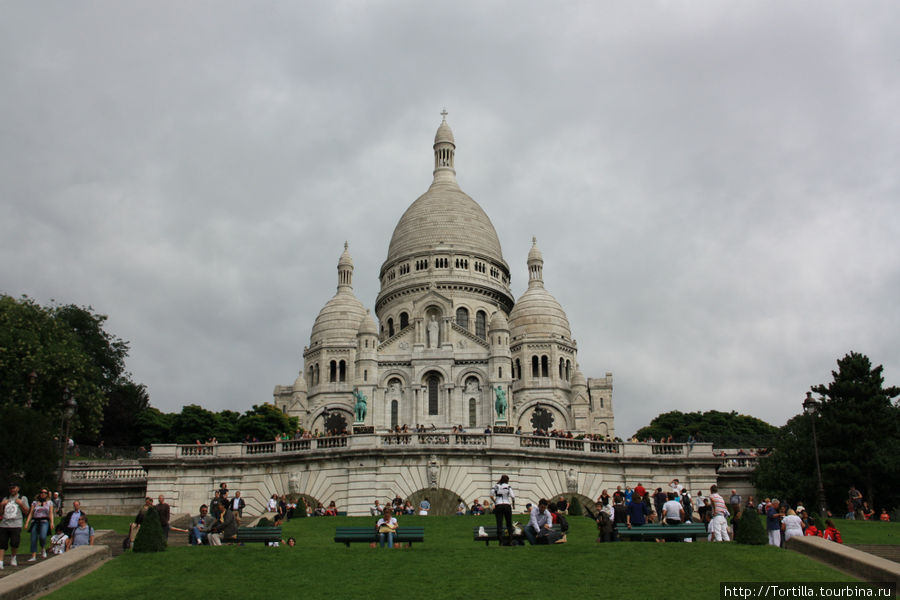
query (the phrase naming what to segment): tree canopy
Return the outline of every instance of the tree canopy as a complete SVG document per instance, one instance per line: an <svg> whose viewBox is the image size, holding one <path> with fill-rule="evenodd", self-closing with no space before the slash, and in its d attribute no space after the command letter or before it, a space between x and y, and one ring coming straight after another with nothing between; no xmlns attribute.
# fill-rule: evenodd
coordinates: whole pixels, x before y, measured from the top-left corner
<svg viewBox="0 0 900 600"><path fill-rule="evenodd" d="M649 425L638 430L635 435L640 440L651 438L658 440L672 436L674 441L683 442L692 436L699 441L711 442L717 447L737 448L746 447L768 447L779 429L755 417L739 414L735 411L727 412L711 410L704 412L696 412L684 413L680 411L672 411L661 414L654 418Z"/></svg>
<svg viewBox="0 0 900 600"><path fill-rule="evenodd" d="M820 395L818 414L813 417L802 413L792 418L779 431L774 450L770 456L761 460L754 476L759 493L790 499L814 502L817 485L811 419L815 419L822 475L828 506L836 514L844 514L849 485L856 485L874 510L900 505L900 406L891 400L900 395L900 387L884 387L883 366L873 367L868 357L852 351L837 362L838 370L832 372L833 379L830 383L811 386L810 391ZM803 398L798 398L796 406L801 407Z"/></svg>

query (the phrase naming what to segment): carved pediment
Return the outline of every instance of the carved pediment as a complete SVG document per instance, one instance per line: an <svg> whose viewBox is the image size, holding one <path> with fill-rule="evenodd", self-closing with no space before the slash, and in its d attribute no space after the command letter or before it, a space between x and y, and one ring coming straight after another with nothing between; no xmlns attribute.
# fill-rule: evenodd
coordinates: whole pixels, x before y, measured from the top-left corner
<svg viewBox="0 0 900 600"><path fill-rule="evenodd" d="M415 327L411 325L405 328L380 344L377 349L378 352L410 352L413 344Z"/></svg>
<svg viewBox="0 0 900 600"><path fill-rule="evenodd" d="M415 314L420 315L426 306L434 304L439 306L445 316L450 316L453 311L453 305L451 299L432 288L427 292L414 301L413 305Z"/></svg>

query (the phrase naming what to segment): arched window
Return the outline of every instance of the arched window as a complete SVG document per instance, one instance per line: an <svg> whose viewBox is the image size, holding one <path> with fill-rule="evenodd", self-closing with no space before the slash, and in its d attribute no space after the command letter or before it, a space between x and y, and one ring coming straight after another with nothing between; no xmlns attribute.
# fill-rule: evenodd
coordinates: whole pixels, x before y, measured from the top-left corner
<svg viewBox="0 0 900 600"><path fill-rule="evenodd" d="M409 318L408 313L404 312L401 312L399 316L400 324L400 330L402 330L409 326Z"/></svg>
<svg viewBox="0 0 900 600"><path fill-rule="evenodd" d="M435 415L439 414L438 407L439 409L439 388L440 380L437 375L430 375L427 380L428 404L428 415Z"/></svg>
<svg viewBox="0 0 900 600"><path fill-rule="evenodd" d="M477 402L475 398L470 398L469 403L469 422L468 427L472 428L476 427L477 421Z"/></svg>
<svg viewBox="0 0 900 600"><path fill-rule="evenodd" d="M315 379L314 385L318 385L320 381L320 371L318 363L315 366L315 372L314 381Z"/></svg>
<svg viewBox="0 0 900 600"><path fill-rule="evenodd" d="M339 364L339 381L341 382L345 382L346 380L346 362L342 359Z"/></svg>
<svg viewBox="0 0 900 600"><path fill-rule="evenodd" d="M364 381L367 381L367 370L368 369L364 370Z"/></svg>
<svg viewBox="0 0 900 600"><path fill-rule="evenodd" d="M329 374L329 382L336 382L337 378L337 364L335 360L330 361Z"/></svg>
<svg viewBox="0 0 900 600"><path fill-rule="evenodd" d="M476 315L475 330L476 336L482 339L486 339L486 313L483 311L478 311Z"/></svg>
<svg viewBox="0 0 900 600"><path fill-rule="evenodd" d="M518 379L522 379L522 376L520 359L517 358L515 362L515 378Z"/></svg>
<svg viewBox="0 0 900 600"><path fill-rule="evenodd" d="M399 423L399 419L398 412L399 414L398 401L394 399L391 403L390 412L390 425L392 429L396 427Z"/></svg>
<svg viewBox="0 0 900 600"><path fill-rule="evenodd" d="M570 370L571 364L570 360L566 360L565 369L565 376L566 380L571 380Z"/></svg>
<svg viewBox="0 0 900 600"><path fill-rule="evenodd" d="M545 378L549 377L549 361L547 356L543 355L541 358L541 376Z"/></svg>
<svg viewBox="0 0 900 600"><path fill-rule="evenodd" d="M456 311L456 324L464 329L468 330L469 320L469 314L468 310L464 307L459 307Z"/></svg>
<svg viewBox="0 0 900 600"><path fill-rule="evenodd" d="M532 378L539 378L539 359L535 354L532 358Z"/></svg>
<svg viewBox="0 0 900 600"><path fill-rule="evenodd" d="M388 328L388 337L392 337L394 334L394 323L392 318L389 318L387 322Z"/></svg>
<svg viewBox="0 0 900 600"><path fill-rule="evenodd" d="M314 385L315 383L315 370L314 365L310 365L309 369L308 380L309 385Z"/></svg>
<svg viewBox="0 0 900 600"><path fill-rule="evenodd" d="M564 359L560 357L559 364L559 378L560 380L564 379L564 372L565 366Z"/></svg>

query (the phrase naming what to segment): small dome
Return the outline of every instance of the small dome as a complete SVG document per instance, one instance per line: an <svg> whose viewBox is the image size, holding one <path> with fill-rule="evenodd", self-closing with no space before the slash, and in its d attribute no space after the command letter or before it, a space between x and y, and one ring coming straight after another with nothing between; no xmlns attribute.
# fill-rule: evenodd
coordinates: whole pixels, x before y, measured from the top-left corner
<svg viewBox="0 0 900 600"><path fill-rule="evenodd" d="M533 245L529 251L527 258L527 262L538 261L543 262L542 254L537 246L536 241L536 237L533 237Z"/></svg>
<svg viewBox="0 0 900 600"><path fill-rule="evenodd" d="M301 371L295 381L293 385L293 392L297 393L298 392L307 392L307 385L302 371Z"/></svg>
<svg viewBox="0 0 900 600"><path fill-rule="evenodd" d="M346 266L353 267L353 263L352 258L349 252L349 247L348 242L345 241L344 251L340 257L338 264L338 268Z"/></svg>
<svg viewBox="0 0 900 600"><path fill-rule="evenodd" d="M558 301L543 287L534 286L528 288L517 301L510 314L510 330L512 339L516 340L527 335L529 337L562 337L571 341L571 332L569 323L566 315Z"/></svg>
<svg viewBox="0 0 900 600"><path fill-rule="evenodd" d="M587 387L587 382L585 377L581 371L577 366L571 381L571 387Z"/></svg>
<svg viewBox="0 0 900 600"><path fill-rule="evenodd" d="M327 302L318 315L313 326L310 339L310 348L323 343L354 343L362 321L366 314L366 310L362 304L353 294L349 288L341 288L335 296Z"/></svg>
<svg viewBox="0 0 900 600"><path fill-rule="evenodd" d="M498 310L493 313L490 322L489 329L493 331L509 331L509 323L505 314L502 310Z"/></svg>
<svg viewBox="0 0 900 600"><path fill-rule="evenodd" d="M444 117L436 133L434 143L437 144L443 142L447 142L455 144L455 140L451 129L446 120L446 112L442 113Z"/></svg>
<svg viewBox="0 0 900 600"><path fill-rule="evenodd" d="M373 318L372 317L370 312L367 308L366 313L360 324L358 334L361 335L369 335L378 336L378 329Z"/></svg>

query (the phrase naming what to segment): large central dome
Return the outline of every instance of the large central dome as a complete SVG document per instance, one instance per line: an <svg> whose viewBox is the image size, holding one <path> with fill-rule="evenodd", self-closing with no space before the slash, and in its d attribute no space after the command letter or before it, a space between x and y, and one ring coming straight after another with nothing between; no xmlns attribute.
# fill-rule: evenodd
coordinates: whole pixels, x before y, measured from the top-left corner
<svg viewBox="0 0 900 600"><path fill-rule="evenodd" d="M386 263L403 257L440 247L452 248L453 252L477 254L503 263L502 252L498 236L487 214L474 200L463 192L455 182L435 181L426 192L410 205L398 222L390 242Z"/></svg>
<svg viewBox="0 0 900 600"><path fill-rule="evenodd" d="M446 121L446 112L435 136L434 149L435 162L434 180L430 188L407 209L400 219L392 235L385 264L416 254L431 251L437 247L447 248L456 253L471 253L504 264L500 242L495 229L486 213L475 201L460 189L455 177L455 141L452 131Z"/></svg>

